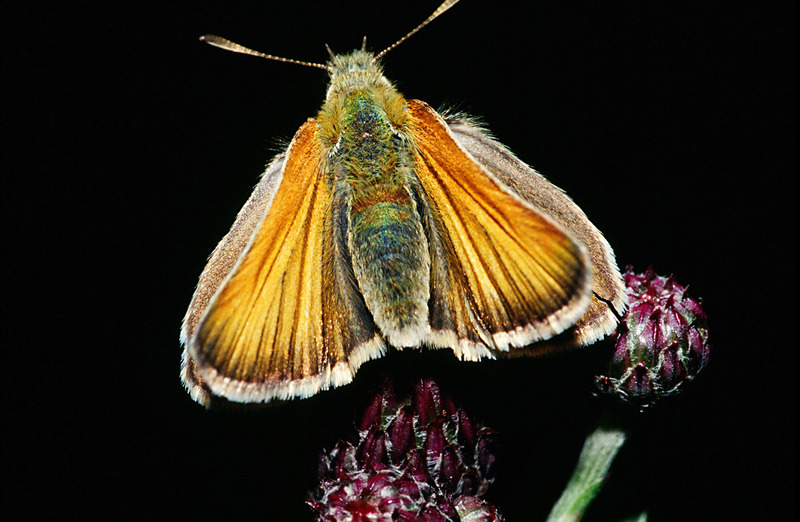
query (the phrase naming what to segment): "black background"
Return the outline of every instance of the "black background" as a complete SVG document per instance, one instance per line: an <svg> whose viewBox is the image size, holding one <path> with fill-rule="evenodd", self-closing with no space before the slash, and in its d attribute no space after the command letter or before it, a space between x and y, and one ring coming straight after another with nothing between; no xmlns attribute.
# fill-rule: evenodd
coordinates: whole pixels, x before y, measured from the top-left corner
<svg viewBox="0 0 800 522"><path fill-rule="evenodd" d="M543 520L562 488L602 405L590 396L593 375L603 372L609 344L542 359L467 364L434 352L397 353L362 367L354 384L308 399L250 411L207 411L192 402L179 384L178 327L206 257L228 228L280 139L286 140L320 106L327 80L323 71L229 54L197 42L199 34L216 33L264 52L310 61L325 61L325 42L340 53L359 46L365 33L371 49L383 49L428 15L435 2L144 3L4 3L3 139L3 374L4 420L2 510L12 516L209 519L310 520L304 492L314 487L317 453L348 433L381 374L432 375L470 413L498 431L502 445L495 482L487 497L512 520ZM703 300L711 321L712 363L679 397L644 415L586 520L616 520L648 509L652 520L793 519L796 327L795 12L794 2L486 2L466 0L384 58L386 74L406 96L479 114L498 138L572 196L613 244L619 263L673 274Z"/></svg>

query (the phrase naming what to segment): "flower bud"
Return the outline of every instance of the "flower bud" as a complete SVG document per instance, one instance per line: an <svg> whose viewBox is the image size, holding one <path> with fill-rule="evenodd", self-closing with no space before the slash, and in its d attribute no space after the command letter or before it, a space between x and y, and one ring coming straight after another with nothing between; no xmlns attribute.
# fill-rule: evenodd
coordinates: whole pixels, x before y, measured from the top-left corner
<svg viewBox="0 0 800 522"><path fill-rule="evenodd" d="M449 397L443 395L433 380L421 380L415 387L412 398L404 401L397 400L389 384L369 404L362 419L357 444L341 440L331 452L321 454L319 466L320 486L307 500L319 520L396 520L451 521L460 520L491 521L504 520L498 510L478 497L485 493L492 481L493 447L493 430L476 426L465 412L457 408Z"/></svg>
<svg viewBox="0 0 800 522"><path fill-rule="evenodd" d="M672 277L657 276L651 268L642 274L635 274L629 266L624 276L630 305L614 335L615 349L608 376L599 376L595 382L601 394L612 395L643 408L678 392L683 384L693 379L709 361L708 333L706 326L707 318L699 302L687 296L685 287L678 285Z"/></svg>

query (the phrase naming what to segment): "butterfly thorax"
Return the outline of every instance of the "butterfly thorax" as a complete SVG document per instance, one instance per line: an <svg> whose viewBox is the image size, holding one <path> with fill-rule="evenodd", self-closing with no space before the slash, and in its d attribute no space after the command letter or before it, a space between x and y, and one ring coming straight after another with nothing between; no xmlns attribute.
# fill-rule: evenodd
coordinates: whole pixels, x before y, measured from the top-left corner
<svg viewBox="0 0 800 522"><path fill-rule="evenodd" d="M363 51L356 51L350 55L334 57L331 72L331 83L325 103L318 116L319 135L328 155L325 165L329 177L348 208L347 242L354 274L366 305L384 336L395 346L416 346L426 337L429 293L429 256L425 237L412 188L414 184L414 151L404 127L406 123L405 100L383 76L379 66L372 55Z"/></svg>
<svg viewBox="0 0 800 522"><path fill-rule="evenodd" d="M330 82L324 103L317 117L320 130L320 137L324 145L335 148L341 136L343 119L354 109L353 96L359 96L363 108L365 99L374 106L374 110L382 112L386 120L397 132L405 126L407 119L405 111L406 100L385 77L381 67L372 54L360 49L346 55L335 55L329 65Z"/></svg>

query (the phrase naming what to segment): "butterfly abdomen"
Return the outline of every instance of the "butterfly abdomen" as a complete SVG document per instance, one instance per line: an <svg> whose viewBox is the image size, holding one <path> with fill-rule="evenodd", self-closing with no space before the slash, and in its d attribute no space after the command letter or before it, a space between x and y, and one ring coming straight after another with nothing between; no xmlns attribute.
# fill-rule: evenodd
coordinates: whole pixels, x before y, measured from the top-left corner
<svg viewBox="0 0 800 522"><path fill-rule="evenodd" d="M430 265L427 243L417 209L408 187L408 181L413 175L413 156L408 142L401 137L387 114L381 99L374 94L374 90L359 90L347 94L342 105L342 118L337 150L330 162L337 183L347 184L351 196L349 204L348 243L355 277L375 323L389 342L397 347L417 346L427 338Z"/></svg>

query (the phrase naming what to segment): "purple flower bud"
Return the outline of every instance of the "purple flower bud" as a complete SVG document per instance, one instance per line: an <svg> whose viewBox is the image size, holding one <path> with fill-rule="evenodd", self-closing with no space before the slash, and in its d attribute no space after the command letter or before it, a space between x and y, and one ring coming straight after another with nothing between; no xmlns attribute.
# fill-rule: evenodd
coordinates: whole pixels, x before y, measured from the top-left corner
<svg viewBox="0 0 800 522"><path fill-rule="evenodd" d="M634 274L629 266L624 276L630 306L615 334L615 351L609 370L609 376L599 376L596 382L598 390L603 394L612 395L644 408L679 391L683 383L692 380L709 362L708 332L706 326L707 319L699 302L686 295L686 288L677 284L672 276L667 278L656 275L652 268L641 274Z"/></svg>
<svg viewBox="0 0 800 522"><path fill-rule="evenodd" d="M410 399L398 402L389 383L369 404L362 419L357 444L341 440L331 452L321 454L319 467L320 485L317 491L311 494L308 501L318 520L400 520L415 521L502 520L498 510L476 497L484 494L493 480L489 474L494 460L491 429L477 427L466 413L456 407L451 398L442 394L434 381L424 380L418 382ZM470 502L458 502L468 494ZM463 518L461 511L474 518Z"/></svg>

